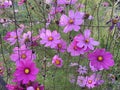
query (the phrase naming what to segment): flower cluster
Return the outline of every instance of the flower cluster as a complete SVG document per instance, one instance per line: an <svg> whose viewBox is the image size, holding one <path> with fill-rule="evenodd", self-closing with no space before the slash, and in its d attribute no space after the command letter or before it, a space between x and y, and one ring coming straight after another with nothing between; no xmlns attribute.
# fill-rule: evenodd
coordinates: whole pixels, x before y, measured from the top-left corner
<svg viewBox="0 0 120 90"><path fill-rule="evenodd" d="M82 28L83 25L86 25L86 21L92 20L95 18L87 12L84 12L80 9L85 7L86 6L78 2L78 0L43 0L45 1L39 3L44 3L46 7L48 5L49 7L48 12L46 9L47 15L44 16L48 18L42 21L45 21L45 25L38 30L38 34L37 35L37 30L28 30L27 26L26 26L22 24L16 29L12 31L8 31L4 37L3 38L6 43L11 45L13 48L10 58L15 64L15 70L13 74L13 78L12 82L14 82L14 84L7 84L6 87L10 90L44 90L44 85L40 84L40 83L37 79L37 75L39 74L40 70L37 66L37 56L41 56L37 53L37 48L45 48L45 53L49 52L50 54L48 58L46 54L45 56L46 61L42 60L45 65L43 65L43 68L47 66L46 63L47 59L51 59L50 62L51 63L53 67L58 68L58 69L63 67L63 65L67 65L70 63L64 63L64 59L66 59L62 56L67 56L67 55L72 59L71 57L78 58L79 56L79 61L77 62L71 62L70 67L70 68L74 68L75 73L77 73L77 76L75 77L73 72L70 78L70 82L75 84L82 88L86 87L90 89L101 85L105 82L103 79L102 75L100 75L97 71L108 70L115 65L114 61L112 53L111 53L104 48L101 48L100 43L100 41L95 40L95 36L91 34L95 33L89 27L85 28ZM116 18L109 21L106 23L112 23L112 26L110 27L111 31L115 25L120 26L119 23L119 19L117 16ZM5 8L11 6L12 4L11 0L6 0L0 4L0 8ZM31 6L33 6L26 0L19 0L18 2L18 6L22 6L25 3ZM0 64L0 75L3 75L4 69ZM86 65L86 66L82 65L82 62L80 66L80 62L81 58ZM52 54L50 53L52 52L47 50L52 50L54 53L53 57L51 57L53 53ZM0 22L1 23L5 23L4 19L3 18ZM70 38L67 40L69 38L63 37L66 35ZM92 71L89 74L88 71ZM64 10L67 8L69 10ZM51 28L52 24L54 26ZM32 22L30 25L32 26ZM57 28L55 26L56 24ZM108 5L103 5L106 6Z"/></svg>

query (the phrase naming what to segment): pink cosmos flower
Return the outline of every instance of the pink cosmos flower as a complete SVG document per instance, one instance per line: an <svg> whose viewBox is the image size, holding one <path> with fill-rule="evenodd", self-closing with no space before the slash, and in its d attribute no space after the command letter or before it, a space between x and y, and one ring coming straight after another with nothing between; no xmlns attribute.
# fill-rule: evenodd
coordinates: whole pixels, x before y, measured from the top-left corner
<svg viewBox="0 0 120 90"><path fill-rule="evenodd" d="M96 83L94 74L89 77L88 75L85 80L86 82L86 86L89 88L94 88Z"/></svg>
<svg viewBox="0 0 120 90"><path fill-rule="evenodd" d="M52 15L56 15L57 13L61 13L64 9L64 7L60 6L55 6L57 7L52 7L49 14Z"/></svg>
<svg viewBox="0 0 120 90"><path fill-rule="evenodd" d="M55 49L61 52L65 52L67 48L67 43L62 39L61 38L58 44L57 42L57 46L56 44Z"/></svg>
<svg viewBox="0 0 120 90"><path fill-rule="evenodd" d="M55 55L52 59L52 64L53 64L57 67L61 68L63 65L63 60L57 55Z"/></svg>
<svg viewBox="0 0 120 90"><path fill-rule="evenodd" d="M74 4L79 0L57 0L57 4Z"/></svg>
<svg viewBox="0 0 120 90"><path fill-rule="evenodd" d="M36 82L33 84L34 90L44 90L44 85L42 85L37 82Z"/></svg>
<svg viewBox="0 0 120 90"><path fill-rule="evenodd" d="M52 48L56 48L54 47L58 44L56 43L59 43L60 39L59 41L60 37L60 34L56 31L51 32L50 30L46 30L45 33L41 33L40 36L40 38L43 40L40 40L40 44L45 44L45 47L49 47L48 46Z"/></svg>
<svg viewBox="0 0 120 90"><path fill-rule="evenodd" d="M77 79L77 85L79 85L81 87L85 87L86 83L85 78L86 80L86 78L82 76L78 76Z"/></svg>
<svg viewBox="0 0 120 90"><path fill-rule="evenodd" d="M32 52L33 51L25 47L27 46L23 45L22 45L20 48L16 47L13 49L13 52L10 57L12 61L16 62L16 64L19 64L19 61L24 60L32 60L36 59L36 55Z"/></svg>
<svg viewBox="0 0 120 90"><path fill-rule="evenodd" d="M84 35L85 36L80 35L79 37L76 37L76 41L78 41L77 46L83 48L84 50L91 49L89 50L94 50L94 47L92 46L98 46L99 44L99 42L94 40L94 39L90 37L91 33L91 31L89 30L85 30Z"/></svg>
<svg viewBox="0 0 120 90"><path fill-rule="evenodd" d="M77 45L78 41L77 43L75 40L71 42L67 49L67 50L71 55L72 56L79 56L80 54L84 54L84 52L83 48L79 48Z"/></svg>
<svg viewBox="0 0 120 90"><path fill-rule="evenodd" d="M7 8L11 6L12 4L11 0L3 0L1 1L0 2L0 8Z"/></svg>
<svg viewBox="0 0 120 90"><path fill-rule="evenodd" d="M92 75L88 77L88 75L85 80L86 82L86 86L89 88L93 88L100 85L104 83L104 79L103 81L100 74L93 73Z"/></svg>
<svg viewBox="0 0 120 90"><path fill-rule="evenodd" d="M25 90L23 88L18 85L11 84L7 84L6 87L8 90Z"/></svg>
<svg viewBox="0 0 120 90"><path fill-rule="evenodd" d="M69 11L69 16L64 15L64 14L61 16L59 25L61 26L65 26L64 31L64 33L67 33L73 30L75 31L79 31L80 30L80 26L83 22L83 19L84 13L78 12L79 11L75 12L72 10Z"/></svg>
<svg viewBox="0 0 120 90"><path fill-rule="evenodd" d="M85 5L80 3L76 3L74 7L75 9L80 10L80 9L85 7Z"/></svg>
<svg viewBox="0 0 120 90"><path fill-rule="evenodd" d="M22 31L16 30L18 31L7 32L6 36L4 36L4 40L9 43L11 44L9 45L14 45L17 41L18 40L19 41L20 40L21 32Z"/></svg>
<svg viewBox="0 0 120 90"><path fill-rule="evenodd" d="M18 5L20 6L24 4L27 0L19 0Z"/></svg>
<svg viewBox="0 0 120 90"><path fill-rule="evenodd" d="M22 84L26 84L30 81L34 81L35 80L37 75L39 71L38 67L37 69L34 62L30 60L21 60L19 64L18 66L17 64L16 71L14 73L14 77L17 81L18 82L22 82Z"/></svg>
<svg viewBox="0 0 120 90"><path fill-rule="evenodd" d="M92 66L93 66L98 70L104 69L108 69L114 65L114 62L112 54L110 52L106 52L105 49L97 49L93 52L88 54L88 57L90 61L91 65Z"/></svg>
<svg viewBox="0 0 120 90"><path fill-rule="evenodd" d="M105 7L108 7L109 5L109 3L108 2L104 2L101 4Z"/></svg>

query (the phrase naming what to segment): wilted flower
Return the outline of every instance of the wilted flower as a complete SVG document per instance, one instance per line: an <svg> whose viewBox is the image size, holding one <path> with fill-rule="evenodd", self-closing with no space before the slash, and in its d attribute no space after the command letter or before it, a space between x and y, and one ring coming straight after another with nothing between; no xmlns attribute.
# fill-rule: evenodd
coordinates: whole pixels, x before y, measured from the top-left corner
<svg viewBox="0 0 120 90"><path fill-rule="evenodd" d="M82 75L86 74L88 69L87 70L86 66L83 66L79 65L79 67L77 71L80 72L78 73Z"/></svg>
<svg viewBox="0 0 120 90"><path fill-rule="evenodd" d="M77 79L77 85L79 85L81 87L85 87L86 83L86 78L82 76L78 76Z"/></svg>

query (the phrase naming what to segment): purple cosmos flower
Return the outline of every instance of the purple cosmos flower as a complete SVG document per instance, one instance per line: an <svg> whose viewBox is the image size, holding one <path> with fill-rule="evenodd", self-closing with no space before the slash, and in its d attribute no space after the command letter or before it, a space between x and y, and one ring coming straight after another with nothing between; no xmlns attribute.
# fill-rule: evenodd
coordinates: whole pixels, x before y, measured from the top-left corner
<svg viewBox="0 0 120 90"><path fill-rule="evenodd" d="M46 30L45 33L41 33L40 36L40 38L43 40L40 40L40 44L45 44L45 47L49 47L48 46L52 48L56 48L54 47L58 44L56 43L59 43L60 39L60 34L56 31L51 32L50 30Z"/></svg>
<svg viewBox="0 0 120 90"><path fill-rule="evenodd" d="M85 81L86 78L82 76L78 76L77 79L77 85L79 85L81 87L85 87L86 83L86 79Z"/></svg>
<svg viewBox="0 0 120 90"><path fill-rule="evenodd" d="M24 60L32 60L36 59L36 55L32 52L33 51L25 47L27 46L23 45L22 45L20 48L16 47L13 49L13 52L10 57L12 61L16 62L16 64L19 64L19 61Z"/></svg>
<svg viewBox="0 0 120 90"><path fill-rule="evenodd" d="M88 69L87 70L86 66L83 66L79 65L79 67L77 71L80 72L78 73L82 75L86 74Z"/></svg>
<svg viewBox="0 0 120 90"><path fill-rule="evenodd" d="M105 49L97 49L93 52L88 54L88 57L90 61L91 65L92 66L93 66L98 70L104 69L108 69L114 65L114 62L112 54L110 52L106 52Z"/></svg>
<svg viewBox="0 0 120 90"><path fill-rule="evenodd" d="M94 39L90 37L91 33L91 31L87 29L86 31L85 29L84 36L80 35L79 37L76 37L76 41L78 41L77 46L84 49L84 50L91 49L89 50L94 50L94 47L92 46L98 46L99 44L99 42L94 40Z"/></svg>
<svg viewBox="0 0 120 90"><path fill-rule="evenodd" d="M71 42L67 49L67 50L71 55L72 56L79 56L80 54L84 54L84 52L83 48L79 48L77 45L78 42L74 40L74 41Z"/></svg>
<svg viewBox="0 0 120 90"><path fill-rule="evenodd" d="M57 42L57 46L56 44L55 49L61 52L65 52L67 48L67 43L62 39L61 38L58 44Z"/></svg>
<svg viewBox="0 0 120 90"><path fill-rule="evenodd" d="M22 82L22 84L26 84L30 81L34 81L35 80L37 75L39 71L38 67L37 69L34 62L30 60L23 60L21 61L20 62L18 66L17 64L16 71L14 73L14 77L17 81L18 82Z"/></svg>
<svg viewBox="0 0 120 90"><path fill-rule="evenodd" d="M72 10L69 11L69 16L64 15L64 14L61 16L59 25L61 26L65 26L64 31L64 33L67 33L73 30L75 31L79 31L80 30L80 26L83 22L83 19L82 19L84 15L85 14L77 11L75 12Z"/></svg>
<svg viewBox="0 0 120 90"><path fill-rule="evenodd" d="M113 30L116 25L117 27L120 31L120 21L119 23L120 17L118 16L116 16L116 17L108 21L106 24L109 24L110 22L111 25L109 29L111 32Z"/></svg>
<svg viewBox="0 0 120 90"><path fill-rule="evenodd" d="M57 0L57 4L74 4L79 0Z"/></svg>
<svg viewBox="0 0 120 90"><path fill-rule="evenodd" d="M57 67L61 68L63 65L63 60L57 55L55 55L52 60L52 64L53 64Z"/></svg>

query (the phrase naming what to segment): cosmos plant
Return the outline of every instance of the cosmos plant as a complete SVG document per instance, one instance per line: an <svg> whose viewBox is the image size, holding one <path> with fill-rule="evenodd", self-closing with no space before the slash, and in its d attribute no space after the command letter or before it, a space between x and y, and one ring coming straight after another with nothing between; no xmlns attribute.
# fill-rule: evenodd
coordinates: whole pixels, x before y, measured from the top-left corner
<svg viewBox="0 0 120 90"><path fill-rule="evenodd" d="M100 48L100 41L95 39L95 38L92 34L93 30L88 27L89 28L82 28L82 25L84 25L86 20L94 20L93 16L79 9L84 7L86 6L78 2L78 0L46 0L43 2L50 6L47 14L45 17L45 24L43 27L36 31L40 32L37 35L35 30L28 30L26 25L18 25L19 27L14 30L10 31L9 30L3 38L6 43L13 47L11 53L9 57L12 62L15 66L15 70L13 74L12 81L15 84L7 84L6 87L10 90L44 90L45 86L41 82L37 81L37 75L42 74L40 69L36 66L41 66L37 64L38 57L36 56L43 56L38 53L37 47L44 49L44 53L48 52L50 53L50 57L45 57L44 64L47 60L46 58L50 59L50 62L52 66L58 69L58 70L63 68L63 66L68 65L67 67L70 68L74 69L75 73L77 73L77 77L76 75L75 77L73 72L70 76L70 80L71 84L77 85L81 88L87 88L89 89L100 86L100 85L104 84L105 80L103 79L102 75L98 73L98 71L107 70L108 70L115 65L114 58L114 57L111 52L105 49L105 46L104 48ZM87 63L87 66L83 65L79 62L70 62L66 64L65 61L67 57L80 57L83 61L83 62ZM11 0L6 0L0 4L0 8L9 8L12 4ZM114 19L116 20L112 19L106 23L112 23L112 25L110 28L112 30L116 24L119 29L119 18ZM18 6L21 7L29 1L26 0L18 0ZM4 73L4 69L5 69L1 64L0 67L0 73L1 77ZM67 6L74 7L67 10L66 10ZM69 37L69 42L68 39L64 37L65 35ZM55 23L51 29L52 23ZM72 32L76 34L71 35ZM54 28L55 24L57 28ZM65 55L66 58L62 57ZM39 50L39 52L43 52L41 51ZM87 72L90 71L90 73Z"/></svg>

